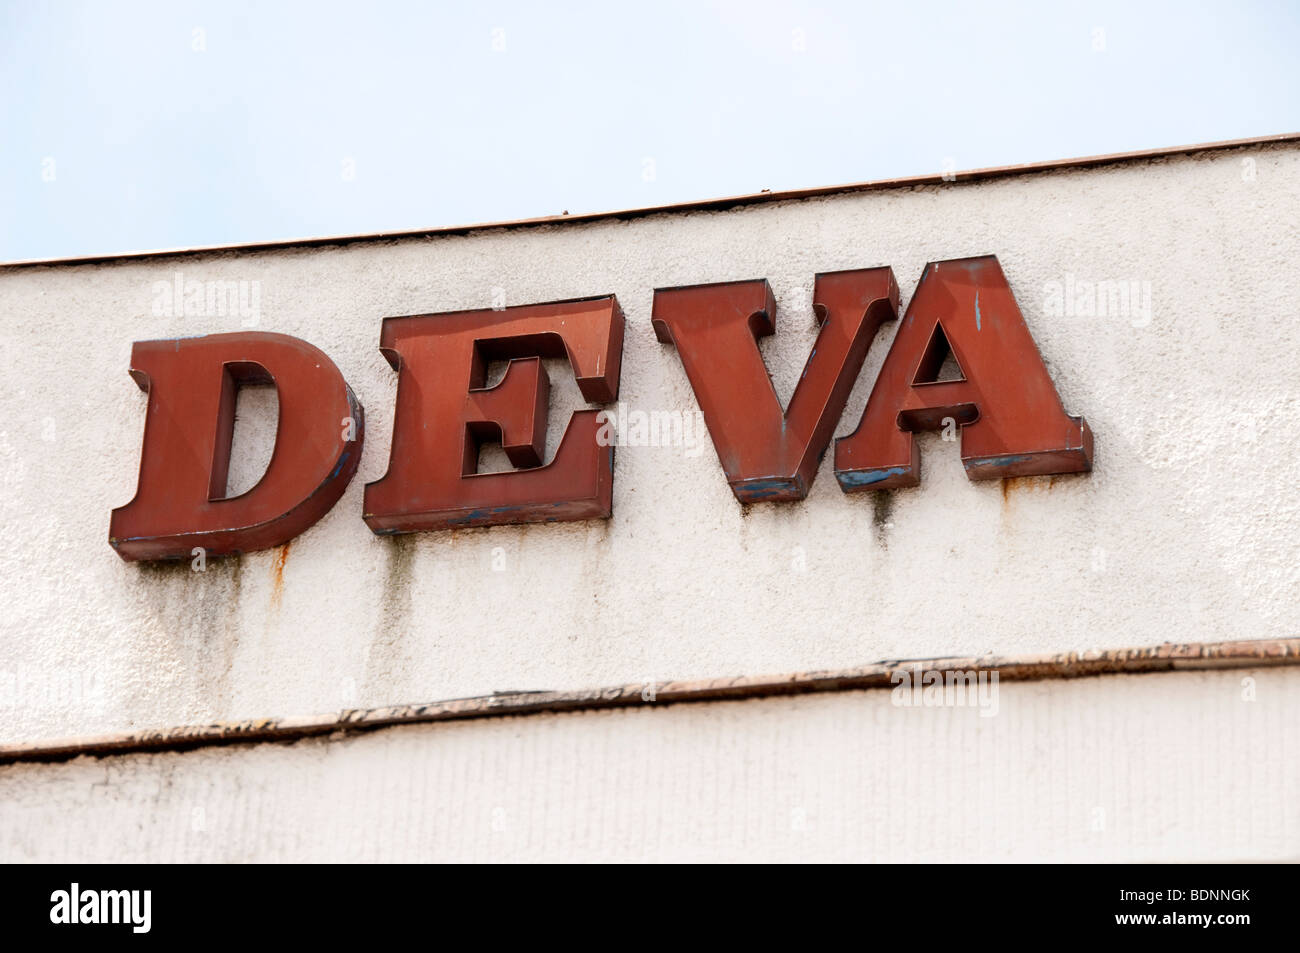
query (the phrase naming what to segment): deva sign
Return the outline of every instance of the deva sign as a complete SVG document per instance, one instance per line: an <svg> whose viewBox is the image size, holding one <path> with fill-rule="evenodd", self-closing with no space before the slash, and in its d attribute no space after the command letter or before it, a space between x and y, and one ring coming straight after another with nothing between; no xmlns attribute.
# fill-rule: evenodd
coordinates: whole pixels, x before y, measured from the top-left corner
<svg viewBox="0 0 1300 953"><path fill-rule="evenodd" d="M387 475L365 487L363 519L377 535L497 524L606 518L611 515L614 455L607 416L594 408L573 413L552 462L543 464L550 386L541 359L566 357L584 398L595 405L614 402L619 388L624 322L618 300L607 296L524 306L386 318L379 347L399 376L392 443ZM149 397L136 497L112 513L110 543L125 560L188 558L199 547L214 556L279 546L311 526L336 503L358 467L364 436L363 408L328 355L301 339L275 333L241 332L135 343L129 372ZM998 261L987 256L928 264L907 309L855 432L835 442L834 471L844 493L914 486L921 480L917 432L959 426L964 467L971 480L1089 471L1094 440L1084 419L1066 414ZM652 321L659 340L676 346L733 494L742 502L799 500L806 496L878 328L898 316L899 291L891 268L882 267L819 274L812 298L821 330L787 409L781 408L759 350L757 338L774 333L775 299L766 279L659 289L654 294ZM235 498L226 495L237 389L242 383L271 383L278 389L279 421L271 461L257 486ZM498 440L515 470L478 474L479 447ZM489 387L486 370L492 361L509 361L503 378ZM950 355L958 372L939 373Z"/></svg>

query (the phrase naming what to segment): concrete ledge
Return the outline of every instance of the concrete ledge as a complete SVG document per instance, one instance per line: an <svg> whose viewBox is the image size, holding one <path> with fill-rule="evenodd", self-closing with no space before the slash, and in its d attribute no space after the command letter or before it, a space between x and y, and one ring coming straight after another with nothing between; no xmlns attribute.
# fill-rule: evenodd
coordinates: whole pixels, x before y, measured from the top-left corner
<svg viewBox="0 0 1300 953"><path fill-rule="evenodd" d="M63 761L78 757L184 750L221 745L292 741L324 735L342 737L349 734L403 725L583 710L630 708L894 687L894 672L996 672L1000 681L1027 681L1188 670L1248 668L1300 664L1300 638L1293 639L1180 644L1059 654L889 660L851 669L661 683L638 683L579 691L510 693L368 709L350 709L331 714L245 720L0 746L0 764Z"/></svg>
<svg viewBox="0 0 1300 953"><path fill-rule="evenodd" d="M653 705L408 726L283 744L255 744L10 766L0 771L0 861L11 863L340 862L1099 862L1272 862L1300 860L1300 667L1281 666L999 683L995 704L904 704L890 691L832 691L703 705Z"/></svg>

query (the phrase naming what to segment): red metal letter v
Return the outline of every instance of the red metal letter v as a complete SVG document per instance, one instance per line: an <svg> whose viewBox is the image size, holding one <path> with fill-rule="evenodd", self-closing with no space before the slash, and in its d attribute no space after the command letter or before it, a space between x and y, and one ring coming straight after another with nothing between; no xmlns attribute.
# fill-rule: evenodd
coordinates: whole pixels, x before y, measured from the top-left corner
<svg viewBox="0 0 1300 953"><path fill-rule="evenodd" d="M821 329L787 409L783 412L757 345L757 338L774 333L776 304L766 279L655 290L652 319L659 341L676 345L732 490L740 502L800 500L805 497L873 339L882 323L897 317L899 291L890 267L817 274L814 291L814 309Z"/></svg>

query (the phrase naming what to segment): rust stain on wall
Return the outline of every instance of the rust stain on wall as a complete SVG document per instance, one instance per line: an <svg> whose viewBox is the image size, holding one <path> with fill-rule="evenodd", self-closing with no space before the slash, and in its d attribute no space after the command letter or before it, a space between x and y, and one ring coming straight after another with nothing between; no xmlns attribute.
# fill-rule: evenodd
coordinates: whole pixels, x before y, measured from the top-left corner
<svg viewBox="0 0 1300 953"><path fill-rule="evenodd" d="M277 548L273 563L272 598L272 606L278 610L281 602L283 590L283 573L291 545L289 541Z"/></svg>
<svg viewBox="0 0 1300 953"><path fill-rule="evenodd" d="M1011 497L1018 492L1023 493L1044 491L1049 491L1055 487L1058 476L1027 476L1003 479L1001 489L1004 504L1010 501Z"/></svg>

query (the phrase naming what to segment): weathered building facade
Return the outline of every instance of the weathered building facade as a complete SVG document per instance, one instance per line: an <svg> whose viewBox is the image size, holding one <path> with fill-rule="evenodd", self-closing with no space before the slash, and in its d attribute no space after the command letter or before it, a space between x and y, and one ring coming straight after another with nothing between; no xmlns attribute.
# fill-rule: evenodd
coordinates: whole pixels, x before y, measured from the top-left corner
<svg viewBox="0 0 1300 953"><path fill-rule="evenodd" d="M0 860L510 860L833 859L1268 860L1300 857L1299 659L1300 458L1290 437L1299 414L1300 140L1279 139L530 223L0 267L6 422L0 433L0 503L9 541L0 553ZM1086 419L1093 445L1087 472L970 480L952 433L921 433L919 486L845 493L831 442L801 500L740 502L720 459L680 349L656 334L655 290L767 278L776 312L760 351L782 407L792 399L816 342L815 275L889 266L906 309L927 264L995 255L1066 413ZM549 357L548 460L574 412L602 407L618 422L609 518L382 534L363 518L365 487L389 472L399 376L379 348L383 318L616 296L624 322L617 399L590 404L564 357ZM364 407L366 429L355 476L320 520L282 546L223 558L127 563L108 544L110 512L135 494L148 396L127 377L133 342L251 331L294 335L327 353ZM276 398L267 388L240 390L229 481L231 494L254 487L275 445ZM840 439L855 431L900 325L890 319L875 334L832 432ZM975 688L935 693L927 671ZM509 469L498 448L484 447L481 469Z"/></svg>

